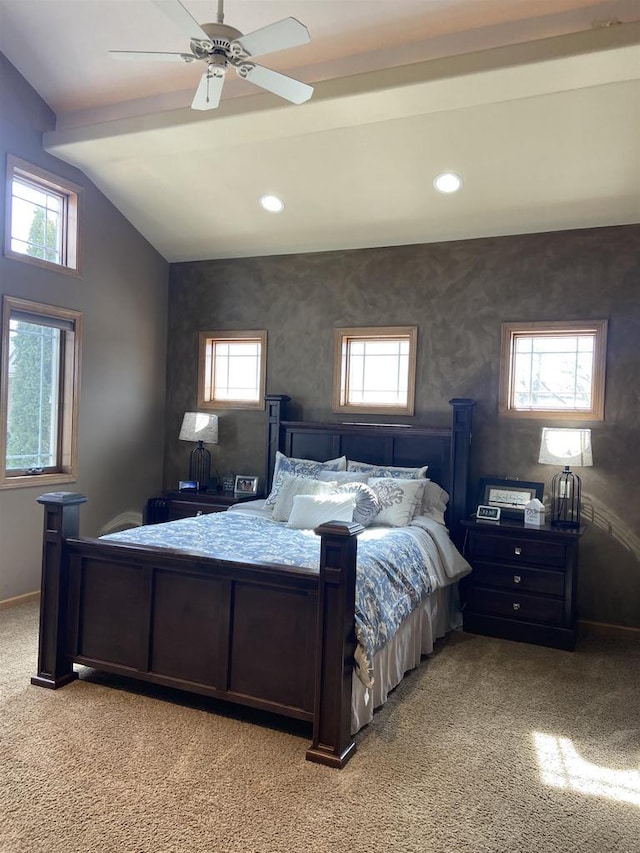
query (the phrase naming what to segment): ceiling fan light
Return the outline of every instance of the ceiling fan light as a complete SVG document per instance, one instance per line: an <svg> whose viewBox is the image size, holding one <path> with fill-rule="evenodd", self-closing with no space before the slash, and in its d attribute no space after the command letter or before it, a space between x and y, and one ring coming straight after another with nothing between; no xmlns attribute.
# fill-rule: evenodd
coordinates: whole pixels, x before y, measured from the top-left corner
<svg viewBox="0 0 640 853"><path fill-rule="evenodd" d="M285 206L283 201L275 195L266 194L260 197L260 203L264 210L273 213L278 213L283 211Z"/></svg>
<svg viewBox="0 0 640 853"><path fill-rule="evenodd" d="M433 182L435 189L440 192L447 194L456 192L462 187L462 178L458 174L451 172L444 172L437 175Z"/></svg>

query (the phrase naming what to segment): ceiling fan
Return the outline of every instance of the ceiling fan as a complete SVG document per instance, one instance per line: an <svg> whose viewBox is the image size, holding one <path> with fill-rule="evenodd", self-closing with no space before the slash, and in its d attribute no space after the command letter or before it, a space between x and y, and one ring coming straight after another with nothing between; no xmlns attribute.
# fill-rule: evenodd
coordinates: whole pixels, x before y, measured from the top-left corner
<svg viewBox="0 0 640 853"><path fill-rule="evenodd" d="M110 55L120 59L193 62L202 60L207 67L196 90L191 106L195 110L210 110L218 107L227 70L232 65L240 77L295 104L300 104L308 100L314 91L312 86L265 67L256 64L252 61L253 57L309 43L310 37L307 28L295 18L289 17L244 35L238 30L224 23L223 0L218 0L217 22L200 24L195 20L179 0L152 0L190 39L191 52L180 53L149 51L110 51Z"/></svg>

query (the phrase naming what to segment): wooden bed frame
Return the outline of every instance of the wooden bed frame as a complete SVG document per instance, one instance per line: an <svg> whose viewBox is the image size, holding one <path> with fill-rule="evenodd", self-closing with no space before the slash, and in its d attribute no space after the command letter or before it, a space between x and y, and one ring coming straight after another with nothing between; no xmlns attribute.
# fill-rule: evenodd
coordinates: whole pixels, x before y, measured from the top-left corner
<svg viewBox="0 0 640 853"><path fill-rule="evenodd" d="M350 731L353 656L355 648L354 611L357 534L363 529L357 524L332 522L316 529L321 538L320 572L279 564L238 563L185 552L79 537L79 507L87 498L77 493L57 492L37 498L45 507L38 668L33 685L56 689L75 679L74 663L271 712L312 723L313 737L306 759L341 768L356 750ZM288 456L321 460L339 456L386 465L429 466L428 476L449 492L448 523L454 542L458 540L460 519L466 515L473 400L454 399L451 429L388 425L290 422L284 419L288 396L267 396L267 483L271 482L277 448Z"/></svg>

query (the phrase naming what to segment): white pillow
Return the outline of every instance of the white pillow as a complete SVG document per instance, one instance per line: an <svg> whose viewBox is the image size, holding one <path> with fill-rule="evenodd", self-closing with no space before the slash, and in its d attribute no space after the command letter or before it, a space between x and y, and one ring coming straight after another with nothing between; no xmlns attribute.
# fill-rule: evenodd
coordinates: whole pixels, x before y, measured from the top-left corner
<svg viewBox="0 0 640 853"><path fill-rule="evenodd" d="M294 498L298 495L310 495L329 494L336 489L336 482L326 483L313 479L305 478L281 473L281 485L273 508L272 517L274 521L287 521L291 512Z"/></svg>
<svg viewBox="0 0 640 853"><path fill-rule="evenodd" d="M357 482L339 484L335 492L337 494L350 494L354 495L355 501L355 506L353 516L353 520L365 527L372 523L380 511L381 507L378 497L371 487L363 483Z"/></svg>
<svg viewBox="0 0 640 853"><path fill-rule="evenodd" d="M373 465L352 460L349 460L347 464L347 471L362 473L367 473L369 478L387 478L418 479L425 478L428 467L426 465L419 468L394 466Z"/></svg>
<svg viewBox="0 0 640 853"><path fill-rule="evenodd" d="M426 480L393 478L369 478L369 485L376 494L382 508L372 523L399 527L408 525L422 502Z"/></svg>
<svg viewBox="0 0 640 853"><path fill-rule="evenodd" d="M331 494L327 495L299 495L293 498L293 507L286 527L301 529L313 529L322 524L332 521L343 521L348 522L352 521L355 504L355 496L351 494Z"/></svg>
<svg viewBox="0 0 640 853"><path fill-rule="evenodd" d="M342 471L346 470L346 457L344 456L324 462L318 462L313 460L289 458L277 450L271 491L265 502L265 506L274 506L280 489L282 473L315 480L321 470Z"/></svg>
<svg viewBox="0 0 640 853"><path fill-rule="evenodd" d="M419 514L423 515L445 526L444 513L447 507L449 495L446 491L433 481L427 479L425 487L421 510L419 510Z"/></svg>
<svg viewBox="0 0 640 853"><path fill-rule="evenodd" d="M337 481L338 485L357 483L361 483L366 484L370 475L366 473L359 473L347 471L320 471L317 476L317 479L324 481Z"/></svg>

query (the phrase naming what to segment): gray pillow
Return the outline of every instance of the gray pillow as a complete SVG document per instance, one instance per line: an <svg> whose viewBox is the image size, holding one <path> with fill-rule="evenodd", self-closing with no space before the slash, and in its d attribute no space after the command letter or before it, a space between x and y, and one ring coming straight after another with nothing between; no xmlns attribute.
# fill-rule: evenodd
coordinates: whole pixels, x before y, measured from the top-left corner
<svg viewBox="0 0 640 853"><path fill-rule="evenodd" d="M354 494L356 499L353 517L353 521L358 523L366 527L372 522L381 510L381 505L377 495L369 486L363 483L355 482L341 485L335 490L335 493Z"/></svg>

